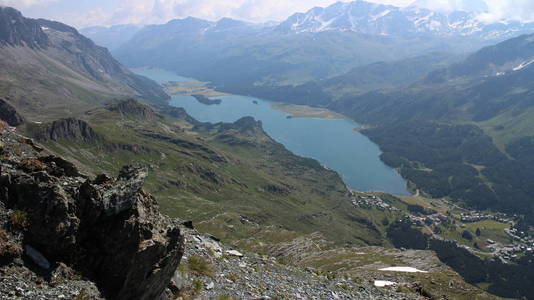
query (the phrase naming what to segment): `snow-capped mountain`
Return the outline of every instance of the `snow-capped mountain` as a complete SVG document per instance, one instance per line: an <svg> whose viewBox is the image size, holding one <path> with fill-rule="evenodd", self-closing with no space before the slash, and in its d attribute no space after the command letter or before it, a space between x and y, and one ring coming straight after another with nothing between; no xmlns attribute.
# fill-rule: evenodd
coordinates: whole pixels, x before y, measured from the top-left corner
<svg viewBox="0 0 534 300"><path fill-rule="evenodd" d="M412 5L403 8L358 0L346 3L339 2L325 8L316 7L305 13L297 13L278 26L277 30L286 33L293 33L335 31L349 31L371 35L394 36L406 37L423 35L442 37L467 36L475 36L488 40L509 38L524 33L534 33L534 23L504 22L496 24L486 24L477 19L478 13L473 11L461 10L443 13Z"/></svg>

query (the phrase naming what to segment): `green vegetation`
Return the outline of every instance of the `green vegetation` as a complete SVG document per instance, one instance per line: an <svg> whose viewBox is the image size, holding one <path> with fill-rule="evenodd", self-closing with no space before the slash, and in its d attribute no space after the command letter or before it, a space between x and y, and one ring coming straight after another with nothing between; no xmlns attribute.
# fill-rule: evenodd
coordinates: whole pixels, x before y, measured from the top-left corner
<svg viewBox="0 0 534 300"><path fill-rule="evenodd" d="M65 138L44 143L49 149L81 165L83 169L92 174L117 172L123 165L135 162L148 166L150 171L144 187L158 198L163 212L171 216L192 220L198 229L211 233L228 242L253 245L248 240L268 232L269 226L278 226L288 232L288 236L321 232L337 243L348 243L356 245L374 244L379 245L384 243L383 214L377 211L370 222L368 212L357 210L351 203L349 193L340 177L336 173L324 168L316 161L296 156L266 135L252 118L244 118L233 124L191 124L185 119L164 118L131 102L120 109L111 106L90 111L82 116L94 130L99 139L84 142ZM276 234L264 234L265 239L280 239Z"/></svg>
<svg viewBox="0 0 534 300"><path fill-rule="evenodd" d="M204 288L204 283L203 285L202 281L195 279L192 283L192 294L195 295L199 294Z"/></svg>
<svg viewBox="0 0 534 300"><path fill-rule="evenodd" d="M19 210L15 210L10 214L9 219L11 226L21 230L25 230L27 229L29 225L28 214L24 211Z"/></svg>
<svg viewBox="0 0 534 300"><path fill-rule="evenodd" d="M3 258L10 257L16 257L21 251L21 249L11 242L9 234L4 230L0 228L0 263L2 263Z"/></svg>
<svg viewBox="0 0 534 300"><path fill-rule="evenodd" d="M213 268L212 264L205 259L201 257L197 256L192 256L188 258L187 262L187 266L189 270L198 275L208 276L209 277L213 276Z"/></svg>

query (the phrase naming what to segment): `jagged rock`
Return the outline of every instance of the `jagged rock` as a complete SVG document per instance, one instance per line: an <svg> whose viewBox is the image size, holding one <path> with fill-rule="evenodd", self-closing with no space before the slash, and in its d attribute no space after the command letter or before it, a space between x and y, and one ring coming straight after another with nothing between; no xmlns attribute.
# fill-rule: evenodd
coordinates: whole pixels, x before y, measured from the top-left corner
<svg viewBox="0 0 534 300"><path fill-rule="evenodd" d="M6 100L2 99L0 99L0 120L2 120L6 122L11 126L18 126L24 123L24 119Z"/></svg>
<svg viewBox="0 0 534 300"><path fill-rule="evenodd" d="M241 134L248 135L255 135L259 132L263 132L262 121L253 119L255 118L248 116L239 119L233 123L225 123L221 124L220 131L235 130L239 131Z"/></svg>
<svg viewBox="0 0 534 300"><path fill-rule="evenodd" d="M101 138L87 122L73 118L66 118L68 119L63 119L44 124L39 124L34 128L30 129L32 137L41 142L48 141L75 140L79 141L92 142L100 140Z"/></svg>
<svg viewBox="0 0 534 300"><path fill-rule="evenodd" d="M180 107L169 106L165 108L165 114L166 114L174 118L181 120L183 120L193 125L196 125L201 123L195 119L188 114L185 109Z"/></svg>
<svg viewBox="0 0 534 300"><path fill-rule="evenodd" d="M157 113L151 108L133 99L125 99L111 104L106 107L109 111L117 112L124 116L133 116L142 117L145 119L162 119L162 116Z"/></svg>
<svg viewBox="0 0 534 300"><path fill-rule="evenodd" d="M22 236L26 247L26 252L37 264L46 269L58 263L63 263L95 282L104 296L109 299L157 299L163 295L180 261L183 251L183 237L179 228L179 221L164 217L159 213L157 201L141 189L147 173L143 168L134 166L125 167L116 179L100 175L95 181L81 175L73 165L55 156L37 157L38 153L27 147L20 153L25 153L23 157L14 152L0 162L0 216L7 215L6 210L19 211L26 225L23 229L18 229L17 234ZM0 135L0 140L13 148L21 138L14 133L8 132Z"/></svg>

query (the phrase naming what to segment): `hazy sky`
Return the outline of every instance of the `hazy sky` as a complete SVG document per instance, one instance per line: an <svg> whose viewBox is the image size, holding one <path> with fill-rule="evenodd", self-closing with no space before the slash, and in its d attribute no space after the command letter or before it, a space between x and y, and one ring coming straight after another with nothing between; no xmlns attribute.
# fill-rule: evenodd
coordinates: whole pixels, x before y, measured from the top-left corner
<svg viewBox="0 0 534 300"><path fill-rule="evenodd" d="M0 4L18 8L26 15L30 17L39 17L61 21L79 28L95 25L109 25L133 23L164 23L171 19L192 16L212 20L228 17L255 22L274 21L282 20L296 12L303 12L315 6L326 6L338 1L336 0L0 0ZM500 19L534 20L534 0L485 0L488 8L488 12L481 17L489 21ZM417 0L421 5L438 10L467 9L484 6L484 0ZM411 4L414 0L370 0L368 1L404 6Z"/></svg>

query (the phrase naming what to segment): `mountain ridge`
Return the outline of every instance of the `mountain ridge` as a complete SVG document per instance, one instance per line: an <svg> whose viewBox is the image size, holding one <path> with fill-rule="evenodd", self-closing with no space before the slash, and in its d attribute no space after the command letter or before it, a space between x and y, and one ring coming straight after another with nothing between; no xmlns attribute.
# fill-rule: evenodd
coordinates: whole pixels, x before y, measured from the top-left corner
<svg viewBox="0 0 534 300"><path fill-rule="evenodd" d="M71 114L76 111L82 111L109 98L129 96L143 98L147 101L163 102L170 98L157 83L132 73L113 58L107 49L99 47L72 27L55 21L25 18L20 12L12 8L5 7L0 10L0 22L4 24L0 30L0 74L4 79L0 84L0 89L12 105L21 113L39 117L39 110L46 106L54 107L58 112L62 111Z"/></svg>
<svg viewBox="0 0 534 300"><path fill-rule="evenodd" d="M333 31L350 31L374 35L394 36L398 35L407 37L416 35L449 37L456 36L468 36L480 38L484 40L506 39L521 32L532 32L534 28L534 23L509 22L506 24L500 23L486 24L478 20L478 13L463 11L455 11L448 13L437 12L426 8L421 8L413 5L403 8L395 6L367 2L362 0L350 2L338 2L327 7L316 7L304 13L296 13L276 28L282 32L295 33Z"/></svg>

